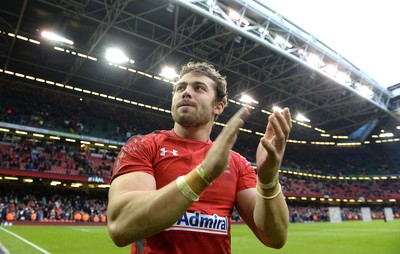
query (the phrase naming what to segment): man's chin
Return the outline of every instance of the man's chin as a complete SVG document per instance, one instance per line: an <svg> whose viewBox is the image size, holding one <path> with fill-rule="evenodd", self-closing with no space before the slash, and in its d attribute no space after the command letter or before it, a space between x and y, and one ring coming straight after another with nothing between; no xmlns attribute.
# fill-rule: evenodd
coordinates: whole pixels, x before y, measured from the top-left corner
<svg viewBox="0 0 400 254"><path fill-rule="evenodd" d="M194 120L190 118L186 118L182 117L176 120L176 122L180 125L184 127L192 127L196 126L196 124Z"/></svg>

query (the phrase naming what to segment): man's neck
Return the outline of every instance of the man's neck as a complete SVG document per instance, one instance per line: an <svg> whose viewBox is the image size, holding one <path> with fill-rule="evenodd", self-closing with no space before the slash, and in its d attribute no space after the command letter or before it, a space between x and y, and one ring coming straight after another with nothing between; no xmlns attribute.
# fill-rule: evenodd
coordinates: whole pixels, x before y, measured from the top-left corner
<svg viewBox="0 0 400 254"><path fill-rule="evenodd" d="M174 131L176 135L182 138L192 139L204 142L207 142L209 139L212 127L212 123L210 124L203 125L198 127L185 127L175 122L174 127Z"/></svg>

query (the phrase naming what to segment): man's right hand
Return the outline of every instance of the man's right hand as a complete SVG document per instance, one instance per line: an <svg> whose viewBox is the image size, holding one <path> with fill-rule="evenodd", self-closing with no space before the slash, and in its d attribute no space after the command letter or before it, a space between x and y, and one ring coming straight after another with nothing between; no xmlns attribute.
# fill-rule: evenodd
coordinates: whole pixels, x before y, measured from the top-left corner
<svg viewBox="0 0 400 254"><path fill-rule="evenodd" d="M250 112L247 106L244 106L233 116L231 118L216 139L211 148L208 152L206 157L202 164L206 171L207 175L211 181L218 177L227 166L229 162L230 151L236 141L239 130L243 125L245 120L250 116Z"/></svg>

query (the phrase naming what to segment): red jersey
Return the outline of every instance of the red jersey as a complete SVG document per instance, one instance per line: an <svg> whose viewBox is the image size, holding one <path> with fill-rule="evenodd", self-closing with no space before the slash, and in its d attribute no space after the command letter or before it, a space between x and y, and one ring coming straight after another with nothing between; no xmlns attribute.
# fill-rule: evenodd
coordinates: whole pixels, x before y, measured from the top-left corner
<svg viewBox="0 0 400 254"><path fill-rule="evenodd" d="M198 202L194 202L176 223L162 232L133 244L131 253L193 253L230 253L230 234L231 226L230 215L235 203L236 193L247 188L254 188L256 184L255 172L250 163L236 152L231 151L229 165L219 177L213 181L212 185L203 191ZM131 138L121 150L114 165L112 180L125 173L138 171L149 173L155 177L156 183L158 189L176 180L179 176L187 174L203 161L212 144L211 140L204 142L180 138L173 131L157 131L151 134Z"/></svg>

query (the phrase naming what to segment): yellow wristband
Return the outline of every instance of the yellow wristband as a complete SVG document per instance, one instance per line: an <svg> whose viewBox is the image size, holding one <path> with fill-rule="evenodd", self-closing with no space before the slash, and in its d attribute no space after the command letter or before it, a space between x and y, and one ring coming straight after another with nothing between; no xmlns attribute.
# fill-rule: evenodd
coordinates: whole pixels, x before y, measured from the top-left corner
<svg viewBox="0 0 400 254"><path fill-rule="evenodd" d="M209 179L205 170L202 164L199 164L196 168L196 170L199 175L202 179L207 185L208 186L212 184L212 183Z"/></svg>
<svg viewBox="0 0 400 254"><path fill-rule="evenodd" d="M261 188L266 190L274 188L278 184L279 180L278 182L279 177L278 173L277 173L274 178L270 183L265 184L260 181L257 175L257 183Z"/></svg>
<svg viewBox="0 0 400 254"><path fill-rule="evenodd" d="M176 179L176 183L178 188L184 197L188 199L188 200L192 202L199 201L199 195L196 194L185 181L184 176L181 176Z"/></svg>
<svg viewBox="0 0 400 254"><path fill-rule="evenodd" d="M282 191L282 187L280 183L278 183L279 187L279 191L275 194L271 196L265 196L260 193L256 187L256 189L257 195L266 200L270 200L276 198Z"/></svg>

